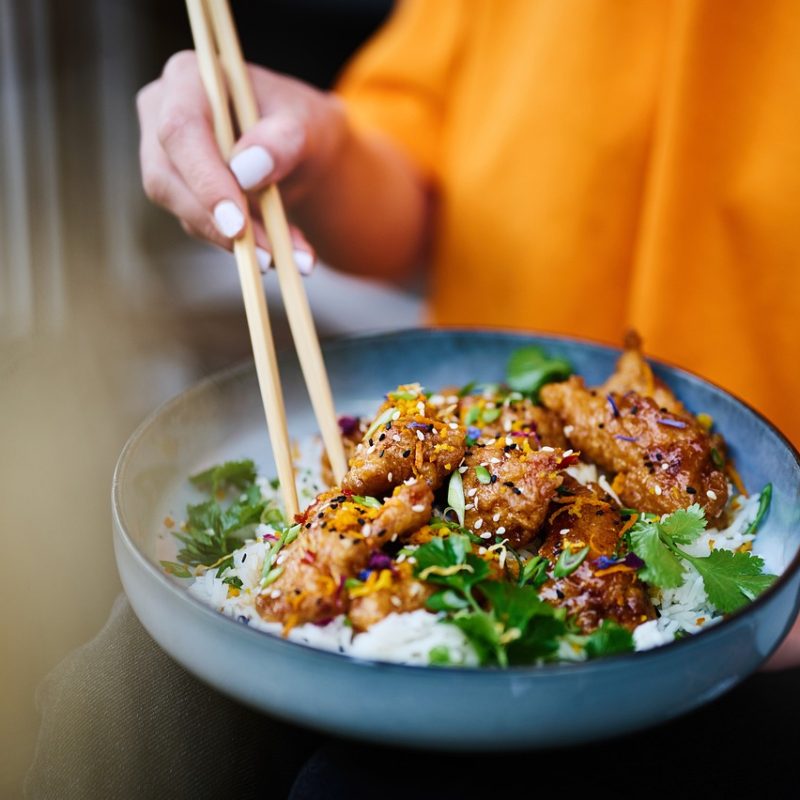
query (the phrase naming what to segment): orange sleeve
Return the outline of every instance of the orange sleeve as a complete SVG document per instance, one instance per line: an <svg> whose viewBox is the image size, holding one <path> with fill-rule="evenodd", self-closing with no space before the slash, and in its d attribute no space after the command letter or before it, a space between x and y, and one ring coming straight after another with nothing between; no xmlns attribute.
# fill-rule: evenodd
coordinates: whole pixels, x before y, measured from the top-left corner
<svg viewBox="0 0 800 800"><path fill-rule="evenodd" d="M464 15L461 0L400 0L386 24L345 69L335 90L345 103L353 123L359 127L379 131L393 140L427 176L436 178L447 88L450 76L457 62L463 36Z"/></svg>

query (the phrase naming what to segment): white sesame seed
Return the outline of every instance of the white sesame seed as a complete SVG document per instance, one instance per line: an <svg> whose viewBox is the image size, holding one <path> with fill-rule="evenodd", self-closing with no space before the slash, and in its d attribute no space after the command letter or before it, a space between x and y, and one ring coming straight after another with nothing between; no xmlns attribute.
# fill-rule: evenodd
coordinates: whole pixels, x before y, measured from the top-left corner
<svg viewBox="0 0 800 800"><path fill-rule="evenodd" d="M416 483L416 479L413 475L404 481L404 485L413 485Z"/></svg>
<svg viewBox="0 0 800 800"><path fill-rule="evenodd" d="M425 509L425 505L423 504L416 504L412 506L412 510L416 513L422 513Z"/></svg>
<svg viewBox="0 0 800 800"><path fill-rule="evenodd" d="M473 506L475 505L471 503L465 505L465 510L473 510L475 506Z"/></svg>
<svg viewBox="0 0 800 800"><path fill-rule="evenodd" d="M512 423L511 419L507 419L503 424L503 430L506 432L510 432L512 429Z"/></svg>
<svg viewBox="0 0 800 800"><path fill-rule="evenodd" d="M390 539L391 542L393 542L397 540L398 538L398 533L394 533Z"/></svg>
<svg viewBox="0 0 800 800"><path fill-rule="evenodd" d="M389 472L387 476L388 481L391 483L393 479L393 472Z"/></svg>
<svg viewBox="0 0 800 800"><path fill-rule="evenodd" d="M453 422L451 422L450 424L449 422L449 427L453 430L457 430L459 426L457 423Z"/></svg>
<svg viewBox="0 0 800 800"><path fill-rule="evenodd" d="M482 518L479 518L475 523L474 527L476 531L482 527L483 522Z"/></svg>
<svg viewBox="0 0 800 800"><path fill-rule="evenodd" d="M398 607L402 606L402 602L398 596L394 595L393 594L390 598L390 602L391 602L393 606Z"/></svg>
<svg viewBox="0 0 800 800"><path fill-rule="evenodd" d="M574 425L565 425L563 429L563 433L567 436L568 436L572 433L574 429Z"/></svg>
<svg viewBox="0 0 800 800"><path fill-rule="evenodd" d="M499 512L492 516L493 521L495 522L499 521L500 517L500 513Z"/></svg>
<svg viewBox="0 0 800 800"><path fill-rule="evenodd" d="M424 442L424 436L420 430L416 430L416 435L419 440Z"/></svg>
<svg viewBox="0 0 800 800"><path fill-rule="evenodd" d="M277 599L281 595L281 591L277 589L275 589L270 593L270 597L273 599Z"/></svg>
<svg viewBox="0 0 800 800"><path fill-rule="evenodd" d="M375 445L371 446L367 449L367 455L372 454L375 450Z"/></svg>
<svg viewBox="0 0 800 800"><path fill-rule="evenodd" d="M395 421L400 418L400 411L398 410L399 411L395 411L391 418L392 421Z"/></svg>
<svg viewBox="0 0 800 800"><path fill-rule="evenodd" d="M502 535L504 534L506 530L504 526L501 526L497 528L496 532L498 535Z"/></svg>
<svg viewBox="0 0 800 800"><path fill-rule="evenodd" d="M712 500L716 500L717 498L717 494L712 490L708 490L706 493L707 497Z"/></svg>
<svg viewBox="0 0 800 800"><path fill-rule="evenodd" d="M668 470L670 465L666 462L664 462L663 464L662 462L661 469L664 471Z"/></svg>
<svg viewBox="0 0 800 800"><path fill-rule="evenodd" d="M559 531L560 535L566 535L571 530L568 528L564 528Z"/></svg>
<svg viewBox="0 0 800 800"><path fill-rule="evenodd" d="M480 548L479 546L478 553L479 555L483 555L486 554L487 550L485 547L481 546Z"/></svg>
<svg viewBox="0 0 800 800"><path fill-rule="evenodd" d="M569 449L563 452L563 457L567 457L572 455L573 454L573 450L571 449Z"/></svg>
<svg viewBox="0 0 800 800"><path fill-rule="evenodd" d="M286 555L285 553L281 553L277 558L275 563L278 565L282 564L285 561Z"/></svg>
<svg viewBox="0 0 800 800"><path fill-rule="evenodd" d="M492 535L493 534L489 531L483 532L485 533L480 534L480 538L485 539L490 539Z"/></svg>
<svg viewBox="0 0 800 800"><path fill-rule="evenodd" d="M657 496L659 496L662 494L662 490L660 486L655 484L654 491Z"/></svg>
<svg viewBox="0 0 800 800"><path fill-rule="evenodd" d="M474 497L477 492L477 488L472 488L468 490L467 495L469 498Z"/></svg>
<svg viewBox="0 0 800 800"><path fill-rule="evenodd" d="M548 446L543 446L542 448L541 446L541 451L546 452L555 452L555 448Z"/></svg>
<svg viewBox="0 0 800 800"><path fill-rule="evenodd" d="M401 439L400 435L396 434L393 434L392 439L396 442L400 442L401 440Z"/></svg>
<svg viewBox="0 0 800 800"><path fill-rule="evenodd" d="M466 466L462 466L458 468L458 472L461 474L463 474L467 471L468 467Z"/></svg>
<svg viewBox="0 0 800 800"><path fill-rule="evenodd" d="M424 404L421 400L417 405L417 409L421 415L424 415L425 411L425 406Z"/></svg>
<svg viewBox="0 0 800 800"><path fill-rule="evenodd" d="M490 460L491 465L492 464L496 464L501 462L501 460L500 459L496 457L492 457Z"/></svg>
<svg viewBox="0 0 800 800"><path fill-rule="evenodd" d="M510 447L513 443L513 441L512 437L508 436L505 439L505 444Z"/></svg>
<svg viewBox="0 0 800 800"><path fill-rule="evenodd" d="M485 444L488 446L494 445L496 441L496 438L486 439Z"/></svg>

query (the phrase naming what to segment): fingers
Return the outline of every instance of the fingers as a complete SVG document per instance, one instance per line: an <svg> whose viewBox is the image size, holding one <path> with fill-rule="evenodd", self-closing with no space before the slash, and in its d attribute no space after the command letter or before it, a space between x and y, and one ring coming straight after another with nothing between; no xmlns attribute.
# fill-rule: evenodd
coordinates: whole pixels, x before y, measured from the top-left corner
<svg viewBox="0 0 800 800"><path fill-rule="evenodd" d="M167 63L161 81L162 101L155 127L157 139L170 165L199 203L210 215L220 235L227 240L238 237L245 228L244 201L240 188L221 156L215 139L210 111L197 67L194 53L185 52L174 55Z"/></svg>

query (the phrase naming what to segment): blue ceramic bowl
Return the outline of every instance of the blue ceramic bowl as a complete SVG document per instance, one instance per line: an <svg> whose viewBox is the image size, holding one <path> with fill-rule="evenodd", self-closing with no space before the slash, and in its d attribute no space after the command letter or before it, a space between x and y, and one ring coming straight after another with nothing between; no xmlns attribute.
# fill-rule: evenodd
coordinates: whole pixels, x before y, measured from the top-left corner
<svg viewBox="0 0 800 800"><path fill-rule="evenodd" d="M797 614L800 588L800 463L797 452L771 424L736 398L686 371L656 364L655 371L693 412L709 412L727 440L745 484L755 490L772 481L774 488L772 509L758 537L756 549L771 570L783 573L773 587L744 609L714 627L654 651L610 657L587 663L501 670L414 667L359 660L306 647L246 627L199 603L158 567L162 519L169 513L180 519L188 496L187 475L220 459L250 456L268 473L271 461L253 365L244 365L204 381L158 409L132 436L119 459L113 482L113 513L116 558L124 587L140 620L162 647L199 678L251 706L304 725L370 740L457 750L520 748L583 742L659 723L719 696L756 669L776 649ZM431 388L502 378L509 354L518 346L535 342L551 354L566 357L590 384L602 382L613 369L618 350L564 338L475 331L421 330L335 341L323 348L339 412L372 414L385 391L401 383L419 381ZM315 425L297 364L288 355L282 366L291 433L301 438L314 432Z"/></svg>

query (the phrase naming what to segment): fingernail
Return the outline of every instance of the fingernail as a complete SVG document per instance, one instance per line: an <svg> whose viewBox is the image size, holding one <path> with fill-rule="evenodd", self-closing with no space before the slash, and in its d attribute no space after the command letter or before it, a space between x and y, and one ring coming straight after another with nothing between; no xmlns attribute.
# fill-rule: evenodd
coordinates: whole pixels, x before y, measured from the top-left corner
<svg viewBox="0 0 800 800"><path fill-rule="evenodd" d="M261 146L251 146L234 156L229 163L230 168L242 189L249 190L261 183L272 171L274 167L274 158Z"/></svg>
<svg viewBox="0 0 800 800"><path fill-rule="evenodd" d="M222 235L228 238L232 238L242 231L245 222L243 214L235 203L230 200L222 200L214 207L213 214L216 226Z"/></svg>
<svg viewBox="0 0 800 800"><path fill-rule="evenodd" d="M258 263L261 269L262 273L266 274L268 271L272 263L272 257L270 253L261 247L256 247L255 250Z"/></svg>
<svg viewBox="0 0 800 800"><path fill-rule="evenodd" d="M297 249L293 252L295 263L300 273L305 276L310 275L313 271L315 263L315 258L310 252Z"/></svg>

